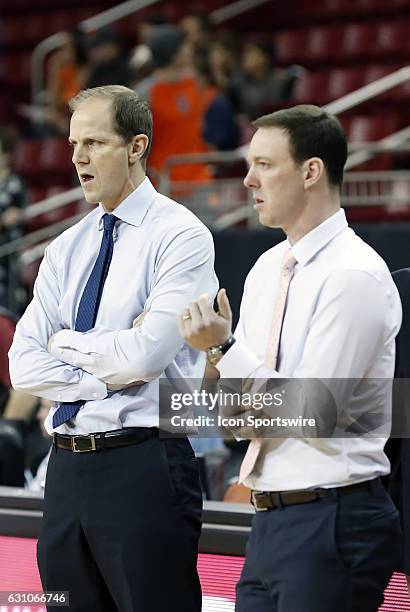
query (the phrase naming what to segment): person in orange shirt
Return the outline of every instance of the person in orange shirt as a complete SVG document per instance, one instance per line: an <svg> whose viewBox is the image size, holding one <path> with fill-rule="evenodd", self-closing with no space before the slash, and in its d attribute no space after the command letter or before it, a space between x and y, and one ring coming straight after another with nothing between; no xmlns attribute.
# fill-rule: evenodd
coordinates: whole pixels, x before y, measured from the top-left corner
<svg viewBox="0 0 410 612"><path fill-rule="evenodd" d="M48 73L47 92L47 99L48 107L46 111L46 115L47 123L60 133L66 134L68 130L69 117L66 111L68 100L75 96L85 84L88 74L87 60L83 43L82 34L77 30L65 33L65 41L61 48L53 55L50 61Z"/></svg>
<svg viewBox="0 0 410 612"><path fill-rule="evenodd" d="M192 57L190 43L186 41L185 33L179 27L171 25L162 25L154 28L148 37L147 44L151 51L156 67L154 73L138 85L138 93L150 103L154 118L155 130L150 158L150 167L157 172L163 171L169 158L178 155L207 152L209 148L203 137L204 117L208 100L202 93L202 89L191 69ZM188 181L209 182L212 178L207 164L179 164L172 167L170 175L171 181Z"/></svg>

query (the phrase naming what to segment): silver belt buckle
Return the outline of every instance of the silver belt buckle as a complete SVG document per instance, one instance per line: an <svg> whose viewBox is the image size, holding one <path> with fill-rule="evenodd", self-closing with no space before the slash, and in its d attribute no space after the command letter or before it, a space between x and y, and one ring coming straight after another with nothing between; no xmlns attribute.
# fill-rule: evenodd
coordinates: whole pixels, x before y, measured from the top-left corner
<svg viewBox="0 0 410 612"><path fill-rule="evenodd" d="M86 449L81 449L77 447L75 437L74 435L71 439L71 448L73 452L89 452L96 451L96 447L95 436L94 434L90 434L90 436L86 436L90 438L91 442L91 447Z"/></svg>

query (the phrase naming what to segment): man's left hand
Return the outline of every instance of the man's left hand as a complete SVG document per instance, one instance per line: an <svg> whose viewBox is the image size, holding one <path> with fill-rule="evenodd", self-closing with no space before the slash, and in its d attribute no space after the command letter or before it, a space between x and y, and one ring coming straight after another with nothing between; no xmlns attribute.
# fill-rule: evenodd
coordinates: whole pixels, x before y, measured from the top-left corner
<svg viewBox="0 0 410 612"><path fill-rule="evenodd" d="M205 294L194 300L177 320L180 333L186 342L194 349L205 351L210 347L224 344L232 334L232 314L228 298L225 289L221 289L218 293L217 300L219 312L215 312L209 296Z"/></svg>

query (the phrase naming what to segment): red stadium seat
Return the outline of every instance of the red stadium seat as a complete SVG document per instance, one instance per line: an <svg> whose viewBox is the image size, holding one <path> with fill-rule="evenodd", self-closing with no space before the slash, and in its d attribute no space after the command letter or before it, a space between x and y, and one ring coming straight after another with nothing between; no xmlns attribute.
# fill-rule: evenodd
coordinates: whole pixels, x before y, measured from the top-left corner
<svg viewBox="0 0 410 612"><path fill-rule="evenodd" d="M6 85L17 86L21 86L30 83L30 63L31 57L29 53L24 55L4 55L1 59L1 63L3 66L3 78Z"/></svg>
<svg viewBox="0 0 410 612"><path fill-rule="evenodd" d="M335 69L331 71L328 84L328 96L330 100L336 100L341 97L358 89L364 85L364 69L349 68L345 69L341 68L339 69Z"/></svg>
<svg viewBox="0 0 410 612"><path fill-rule="evenodd" d="M375 142L395 132L399 127L399 119L397 115L393 114L386 116L357 116L352 118L349 128L348 135L348 139L349 143L358 143ZM392 153L387 153L378 155L372 159L357 167L357 169L369 171L384 170L390 169L392 165L394 157Z"/></svg>
<svg viewBox="0 0 410 612"><path fill-rule="evenodd" d="M22 36L22 24L20 20L12 17L8 17L10 18L5 19L2 26L2 43L5 47L24 46L24 40Z"/></svg>
<svg viewBox="0 0 410 612"><path fill-rule="evenodd" d="M71 160L72 152L67 140L64 138L50 138L43 141L40 160L42 171L52 173L73 174L73 165Z"/></svg>
<svg viewBox="0 0 410 612"><path fill-rule="evenodd" d="M41 172L39 162L42 145L42 141L38 140L28 140L22 141L18 144L14 157L14 163L13 165L16 173L27 179L37 175Z"/></svg>
<svg viewBox="0 0 410 612"><path fill-rule="evenodd" d="M275 44L278 62L283 65L288 65L297 62L303 62L304 50L307 36L307 32L303 30L290 30L279 33L275 38Z"/></svg>
<svg viewBox="0 0 410 612"><path fill-rule="evenodd" d="M373 54L385 57L387 56L398 55L408 56L410 53L410 23L408 19L398 22L382 23L378 26L376 34L375 44L373 48Z"/></svg>
<svg viewBox="0 0 410 612"><path fill-rule="evenodd" d="M42 187L29 187L27 190L29 203L32 204L36 203L42 200L46 197L47 192L46 188Z"/></svg>
<svg viewBox="0 0 410 612"><path fill-rule="evenodd" d="M343 32L342 41L340 52L346 59L359 57L363 60L371 54L375 44L374 41L376 30L374 26L366 24L354 23L345 27Z"/></svg>
<svg viewBox="0 0 410 612"><path fill-rule="evenodd" d="M57 183L69 187L73 174L73 166L71 160L71 150L65 138L50 138L42 140L34 140L22 141L17 148L14 160L14 166L17 173L21 175L30 182L32 186L47 186L54 185Z"/></svg>
<svg viewBox="0 0 410 612"><path fill-rule="evenodd" d="M349 129L348 136L349 142L359 143L364 142L370 142L377 141L395 132L399 127L399 118L394 114L386 115L364 116L360 115L352 118Z"/></svg>
<svg viewBox="0 0 410 612"><path fill-rule="evenodd" d="M309 30L306 43L303 54L305 59L310 62L318 62L325 63L337 57L340 51L340 46L342 35L342 30L337 27L317 27Z"/></svg>
<svg viewBox="0 0 410 612"><path fill-rule="evenodd" d="M293 102L296 104L307 103L320 105L330 101L327 91L327 87L329 79L329 71L322 71L320 72L307 72L300 77L295 86Z"/></svg>

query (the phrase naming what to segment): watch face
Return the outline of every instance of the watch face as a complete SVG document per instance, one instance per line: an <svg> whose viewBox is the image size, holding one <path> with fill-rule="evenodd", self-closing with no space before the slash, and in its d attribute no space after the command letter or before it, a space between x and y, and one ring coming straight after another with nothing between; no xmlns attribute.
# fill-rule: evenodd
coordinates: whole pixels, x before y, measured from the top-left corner
<svg viewBox="0 0 410 612"><path fill-rule="evenodd" d="M219 347L210 347L207 352L207 356L208 362L212 365L216 365L222 357L223 355Z"/></svg>

